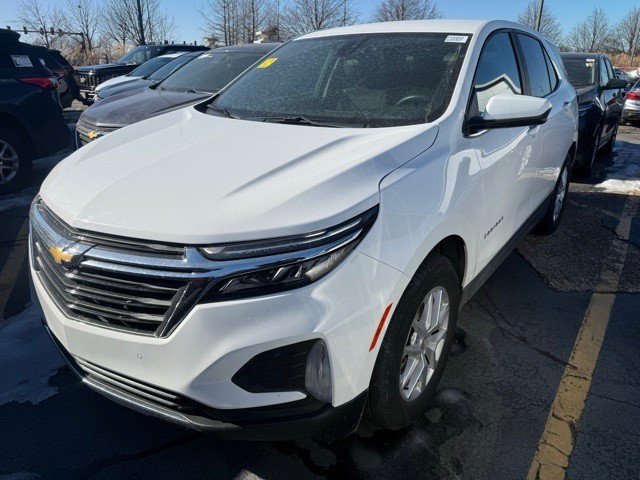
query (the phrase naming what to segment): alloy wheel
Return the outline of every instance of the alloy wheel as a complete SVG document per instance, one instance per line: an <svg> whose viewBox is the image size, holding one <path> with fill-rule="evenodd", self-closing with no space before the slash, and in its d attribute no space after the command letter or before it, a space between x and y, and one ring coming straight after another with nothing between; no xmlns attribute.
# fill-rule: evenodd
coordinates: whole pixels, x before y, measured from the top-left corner
<svg viewBox="0 0 640 480"><path fill-rule="evenodd" d="M421 303L415 315L403 352L400 369L400 389L403 399L410 402L418 398L425 389L434 373L441 356L449 323L449 296L443 287L438 286L431 290Z"/></svg>
<svg viewBox="0 0 640 480"><path fill-rule="evenodd" d="M11 145L0 139L0 184L6 183L12 180L17 175L19 167L19 158L17 153Z"/></svg>
<svg viewBox="0 0 640 480"><path fill-rule="evenodd" d="M559 182L556 194L553 216L553 220L555 223L560 215L566 194L567 189L568 185L568 170L564 166L559 179Z"/></svg>

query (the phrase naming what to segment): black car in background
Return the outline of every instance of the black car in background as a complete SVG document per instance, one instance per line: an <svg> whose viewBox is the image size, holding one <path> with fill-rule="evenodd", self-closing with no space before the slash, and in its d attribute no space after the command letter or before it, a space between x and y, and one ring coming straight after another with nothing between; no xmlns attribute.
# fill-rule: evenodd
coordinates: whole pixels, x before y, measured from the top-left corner
<svg viewBox="0 0 640 480"><path fill-rule="evenodd" d="M172 59L167 63L148 75L133 79L131 81L120 83L110 86L101 87L97 92L95 100L96 102L112 96L136 89L153 86L163 80L176 70L194 58L203 53L198 51L196 52L189 52ZM145 67L143 65L136 70Z"/></svg>
<svg viewBox="0 0 640 480"><path fill-rule="evenodd" d="M616 138L619 121L622 109L623 91L628 81L616 77L610 62L606 55L595 53L561 53L569 81L577 91L579 102L579 130L578 149L574 165L576 172L581 176L590 176L597 153L601 150L609 153L612 149Z"/></svg>
<svg viewBox="0 0 640 480"><path fill-rule="evenodd" d="M54 60L58 62L64 70L65 74L60 83L61 84L59 88L60 102L63 108L69 108L73 100L78 97L79 94L78 87L75 81L74 74L74 69L67 59L63 56L59 50L49 49L49 51Z"/></svg>
<svg viewBox="0 0 640 480"><path fill-rule="evenodd" d="M140 88L115 95L94 104L82 113L76 126L79 146L127 125L174 110L200 102L212 96L245 70L281 44L277 43L265 43L261 44L249 44L218 48L202 53L171 74L166 79L154 86Z"/></svg>
<svg viewBox="0 0 640 480"><path fill-rule="evenodd" d="M95 87L101 83L111 78L127 74L150 59L161 55L180 52L203 51L208 49L204 46L180 44L164 44L162 45L146 45L137 47L120 58L116 63L78 67L75 73L75 80L79 88L79 95L78 99L87 104L91 103L95 95Z"/></svg>
<svg viewBox="0 0 640 480"><path fill-rule="evenodd" d="M69 139L69 131L64 120L57 90L58 85L57 80L51 71L40 62L39 50L30 45L19 41L20 35L15 31L0 29L0 194L13 191L21 187L30 172L32 159L52 154L67 147Z"/></svg>

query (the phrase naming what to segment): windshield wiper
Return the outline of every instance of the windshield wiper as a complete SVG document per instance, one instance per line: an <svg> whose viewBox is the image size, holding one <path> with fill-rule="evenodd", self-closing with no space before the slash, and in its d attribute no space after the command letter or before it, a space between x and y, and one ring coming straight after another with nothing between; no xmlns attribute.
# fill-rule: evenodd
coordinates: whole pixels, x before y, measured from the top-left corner
<svg viewBox="0 0 640 480"><path fill-rule="evenodd" d="M235 119L239 119L241 118L231 113L224 107L219 106L212 104L208 104L207 108L221 114L226 117Z"/></svg>
<svg viewBox="0 0 640 480"><path fill-rule="evenodd" d="M274 123L291 124L305 125L323 127L339 128L358 127L362 128L367 127L367 124L352 124L333 122L329 121L315 120L302 116L272 116L268 117L258 117L246 118L249 120Z"/></svg>

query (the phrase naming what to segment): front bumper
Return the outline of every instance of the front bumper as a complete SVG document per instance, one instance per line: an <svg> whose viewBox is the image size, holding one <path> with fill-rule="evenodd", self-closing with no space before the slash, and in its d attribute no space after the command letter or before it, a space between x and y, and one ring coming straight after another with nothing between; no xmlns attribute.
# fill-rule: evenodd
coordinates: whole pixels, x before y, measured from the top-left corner
<svg viewBox="0 0 640 480"><path fill-rule="evenodd" d="M53 334L43 319L44 328L67 362L72 371L90 388L117 403L143 414L156 417L183 427L230 439L247 439L267 441L282 440L292 440L302 438L315 438L330 442L345 437L357 429L367 401L367 390L352 400L338 407L325 404L319 406L312 403L301 405L291 405L285 417L278 416L286 405L277 409L254 408L234 411L231 415L227 411L214 409L194 403L180 408L174 408L154 401L142 391L135 388L136 381L113 381L114 375L87 374Z"/></svg>
<svg viewBox="0 0 640 480"><path fill-rule="evenodd" d="M319 281L306 287L278 294L240 300L197 305L167 338L159 338L112 330L68 318L54 303L32 267L31 273L36 296L42 307L47 329L73 368L82 375L85 383L109 398L142 412L194 429L214 432L235 438L281 439L316 436L323 431L335 438L349 434L358 425L379 346L370 351L371 341L384 310L389 303L395 304L408 280L404 275L356 250L331 273ZM320 338L326 343L330 358L333 396L330 404L320 404L304 391L248 392L233 382L234 375L255 356L267 350ZM169 398L171 406L163 401L173 395L181 401ZM87 375L87 364L93 373ZM277 410L276 418L269 413ZM153 392L151 398L144 392Z"/></svg>

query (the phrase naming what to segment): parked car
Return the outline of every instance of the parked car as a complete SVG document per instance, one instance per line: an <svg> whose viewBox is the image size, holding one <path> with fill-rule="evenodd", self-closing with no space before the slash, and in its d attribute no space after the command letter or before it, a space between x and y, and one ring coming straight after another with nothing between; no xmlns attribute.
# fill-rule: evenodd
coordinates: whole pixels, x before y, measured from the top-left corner
<svg viewBox="0 0 640 480"><path fill-rule="evenodd" d="M623 90L627 81L616 78L607 55L595 53L561 53L570 83L576 88L579 99L580 123L580 133L575 165L576 173L582 176L587 176L591 174L593 165L599 151L611 152L616 139L619 121L622 110Z"/></svg>
<svg viewBox="0 0 640 480"><path fill-rule="evenodd" d="M78 147L124 126L183 107L194 104L216 93L243 71L279 45L272 43L262 43L224 47L202 53L158 84L127 91L97 102L82 113L76 126L78 137Z"/></svg>
<svg viewBox="0 0 640 480"><path fill-rule="evenodd" d="M162 55L151 59L136 68L128 74L112 78L98 85L95 90L96 97L100 97L100 92L104 89L119 85L131 83L142 78L145 78L152 74L160 68L176 58L184 54L186 52L179 52L166 55Z"/></svg>
<svg viewBox="0 0 640 480"><path fill-rule="evenodd" d="M36 50L30 45L19 41L21 35L11 30L0 29L0 194L16 190L24 184L30 172L32 159L51 154L66 147L69 140L69 131L64 120L57 91L58 83L54 75L41 62Z"/></svg>
<svg viewBox="0 0 640 480"><path fill-rule="evenodd" d="M97 86L109 79L127 74L147 61L158 56L172 53L207 50L206 46L171 44L165 44L163 45L150 45L140 46L129 52L122 57L114 64L105 64L85 66L76 68L75 79L79 87L79 99L87 104L91 103L95 95L95 90Z"/></svg>
<svg viewBox="0 0 640 480"><path fill-rule="evenodd" d="M74 100L78 96L79 92L74 76L74 69L67 59L63 56L59 50L49 49L49 52L53 58L65 71L65 75L59 78L59 87L58 89L60 98L60 102L63 108L69 108Z"/></svg>
<svg viewBox="0 0 640 480"><path fill-rule="evenodd" d="M132 81L124 82L98 89L96 93L95 102L99 101L114 95L117 95L125 92L155 85L164 79L176 70L194 58L203 53L198 51L185 53L175 58L154 72L146 76L137 78Z"/></svg>
<svg viewBox="0 0 640 480"><path fill-rule="evenodd" d="M522 237L535 225L542 234L555 231L562 217L577 139L578 113L575 89L566 81L557 49L537 31L506 21L433 20L360 25L314 32L285 44L246 71L214 98L119 130L90 144L61 162L45 181L31 211L31 273L48 331L84 384L123 404L184 426L238 438L340 437L353 431L365 411L378 426L389 429L404 428L422 415L441 377L453 342L459 309L500 264Z"/></svg>
<svg viewBox="0 0 640 480"><path fill-rule="evenodd" d="M68 86L65 81L66 72L65 68L56 61L50 52L49 49L42 46L32 45L31 46L39 62L53 74L56 79L58 95L60 99L66 93Z"/></svg>
<svg viewBox="0 0 640 480"><path fill-rule="evenodd" d="M640 121L640 81L637 81L629 90L626 95L620 119L620 125L624 125L627 123L635 124Z"/></svg>

